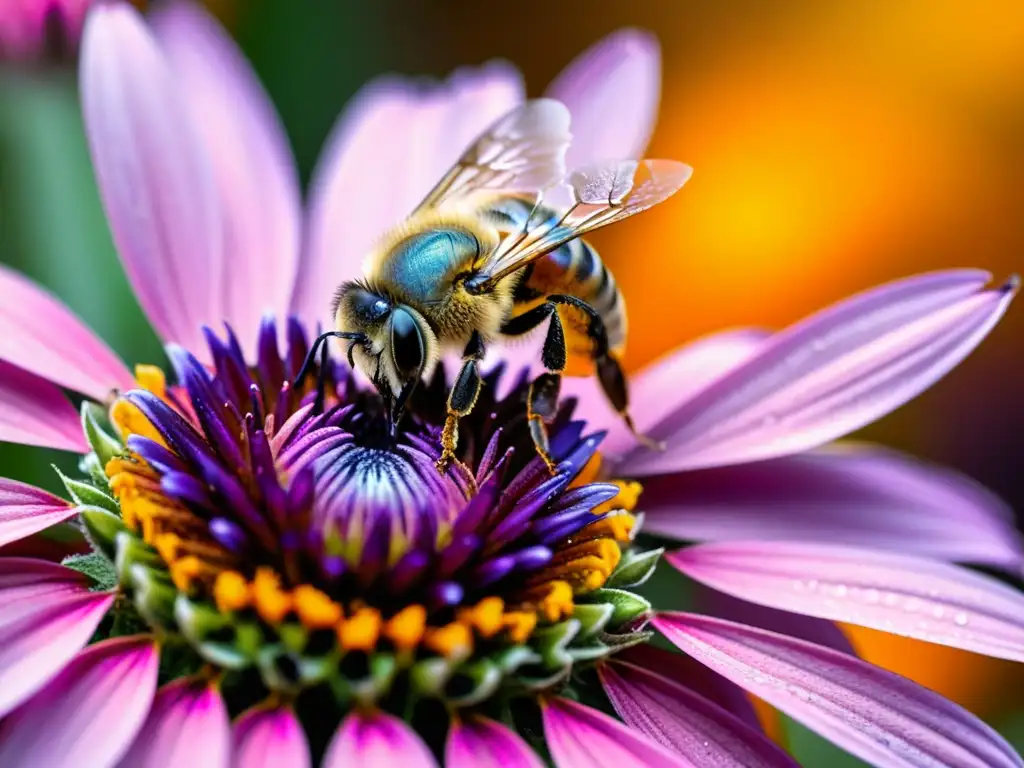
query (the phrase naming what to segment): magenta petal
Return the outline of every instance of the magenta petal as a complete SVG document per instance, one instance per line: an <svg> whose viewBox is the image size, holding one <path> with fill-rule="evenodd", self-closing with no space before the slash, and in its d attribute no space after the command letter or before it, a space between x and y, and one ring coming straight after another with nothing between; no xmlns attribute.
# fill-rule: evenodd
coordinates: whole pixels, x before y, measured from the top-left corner
<svg viewBox="0 0 1024 768"><path fill-rule="evenodd" d="M190 119L189 112L166 61L137 11L126 3L98 3L88 17L83 37L80 72L84 118L97 180L117 248L136 295L161 338L193 350L203 349L202 324L218 325L224 319L222 293L223 270L221 217L217 191L203 144Z"/></svg>
<svg viewBox="0 0 1024 768"><path fill-rule="evenodd" d="M659 768L675 766L682 768L690 768L693 764L660 744L650 740L640 732L626 726L606 714L569 700L558 698L544 702L543 718L546 743L557 768Z"/></svg>
<svg viewBox="0 0 1024 768"><path fill-rule="evenodd" d="M712 334L692 342L647 365L631 377L629 382L632 416L640 431L645 432L655 427L665 413L669 412L751 357L765 344L770 334L760 329L743 328ZM587 419L588 428L607 430L608 434L601 446L602 455L613 459L636 446L636 440L625 426L621 417L609 404L594 376L567 378L563 381L563 396L577 396L581 415ZM531 358L534 363L540 360L539 344L544 340L541 336Z"/></svg>
<svg viewBox="0 0 1024 768"><path fill-rule="evenodd" d="M628 456L621 470L631 474L644 475L741 463L786 455L814 448L874 421L923 391L959 363L985 336L1003 314L1015 292L1015 284L993 290L983 290L988 273L961 270L922 275L884 285L835 305L781 332L756 355L670 413L648 434L666 443L667 450L658 453L637 449Z"/></svg>
<svg viewBox="0 0 1024 768"><path fill-rule="evenodd" d="M114 765L125 752L146 718L155 690L159 663L157 647L150 637L132 636L107 640L88 647L38 693L0 723L0 764L6 768L81 768Z"/></svg>
<svg viewBox="0 0 1024 768"><path fill-rule="evenodd" d="M11 442L70 451L83 454L90 450L83 435L79 415L58 387L46 380L15 366L0 360L0 442Z"/></svg>
<svg viewBox="0 0 1024 768"><path fill-rule="evenodd" d="M457 72L443 84L423 88L398 78L383 78L366 86L348 105L332 131L311 183L308 243L302 261L292 307L307 321L330 324L331 296L340 282L361 276L364 257L378 238L409 214L477 135L523 100L523 87L518 73L506 65L494 63L480 69Z"/></svg>
<svg viewBox="0 0 1024 768"><path fill-rule="evenodd" d="M0 547L22 539L75 516L78 512L67 501L35 487L10 479L0 478Z"/></svg>
<svg viewBox="0 0 1024 768"><path fill-rule="evenodd" d="M574 168L604 160L638 158L643 156L656 122L660 97L661 65L659 44L653 35L634 29L624 29L608 36L577 57L550 86L545 95L563 102L571 111L573 139L567 158L568 168Z"/></svg>
<svg viewBox="0 0 1024 768"><path fill-rule="evenodd" d="M224 260L230 267L230 278L224 282L224 315L250 354L254 355L261 318L266 311L284 317L289 307L298 264L301 219L299 187L295 165L278 115L247 61L217 22L197 4L180 0L155 13L152 21L157 37L167 55L208 156L219 192L224 221Z"/></svg>
<svg viewBox="0 0 1024 768"><path fill-rule="evenodd" d="M346 717L328 748L322 763L322 768L349 768L353 766L400 766L404 768L437 768L437 764L429 750L416 733L399 718L379 712L369 713L354 711Z"/></svg>
<svg viewBox="0 0 1024 768"><path fill-rule="evenodd" d="M683 540L771 540L816 541L890 550L948 560L982 563L1019 572L1024 562L1024 549L1009 508L989 491L962 475L877 446L841 444L798 455L753 464L650 477L644 480L645 531Z"/></svg>
<svg viewBox="0 0 1024 768"><path fill-rule="evenodd" d="M647 669L624 662L612 662L600 665L598 672L604 689L618 713L628 725L657 742L687 758L695 765L709 765L718 768L743 768L750 766L777 768L798 766L794 760L758 730L753 729L718 706L696 694L687 687Z"/></svg>
<svg viewBox="0 0 1024 768"><path fill-rule="evenodd" d="M1006 768L1024 765L1011 746L983 722L954 703L906 679L848 655L769 632L694 614L666 613L655 617L654 624L677 647L857 756L877 766L908 768L942 765L963 768Z"/></svg>
<svg viewBox="0 0 1024 768"><path fill-rule="evenodd" d="M113 602L114 595L90 591L87 579L81 573L47 561L21 558L0 558L0 718L33 694L62 669L88 641Z"/></svg>
<svg viewBox="0 0 1024 768"><path fill-rule="evenodd" d="M232 763L233 768L278 768L283 765L289 768L311 768L311 759L305 734L293 711L287 708L254 708L242 714L234 725L234 745Z"/></svg>
<svg viewBox="0 0 1024 768"><path fill-rule="evenodd" d="M616 653L613 660L627 662L633 666L649 670L684 686L703 698L715 704L754 730L762 730L760 720L749 698L741 688L688 656L672 651L667 651L648 644L641 644Z"/></svg>
<svg viewBox="0 0 1024 768"><path fill-rule="evenodd" d="M672 565L690 577L713 588L762 605L831 620L847 622L1001 658L1024 661L1024 594L994 579L962 567L918 557L835 545L782 542L719 542L690 547L665 556Z"/></svg>
<svg viewBox="0 0 1024 768"><path fill-rule="evenodd" d="M205 682L179 680L164 687L158 691L146 720L131 746L119 763L120 768L230 768L230 727L226 708L217 687Z"/></svg>
<svg viewBox="0 0 1024 768"><path fill-rule="evenodd" d="M58 299L22 275L0 265L0 358L38 376L101 401L107 399L112 389L131 389L134 385L134 379L121 360L78 318Z"/></svg>
<svg viewBox="0 0 1024 768"><path fill-rule="evenodd" d="M453 723L448 736L445 757L445 768L543 768L544 763L520 736L499 723L482 717L474 717Z"/></svg>

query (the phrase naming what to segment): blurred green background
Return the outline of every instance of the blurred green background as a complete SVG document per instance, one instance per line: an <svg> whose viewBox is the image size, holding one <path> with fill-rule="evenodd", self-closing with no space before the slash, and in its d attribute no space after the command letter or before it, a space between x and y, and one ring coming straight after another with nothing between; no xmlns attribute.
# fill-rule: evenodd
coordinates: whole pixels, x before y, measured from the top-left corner
<svg viewBox="0 0 1024 768"><path fill-rule="evenodd" d="M989 268L999 281L1024 265L1024 183L1024 5L1018 0L943 0L715 3L521 0L514 5L452 0L383 0L373 3L338 0L219 0L208 4L234 32L282 113L305 182L327 132L346 101L367 79L384 72L443 75L458 66L504 57L522 68L531 94L537 94L576 53L622 25L656 32L664 48L663 112L649 153L688 161L697 172L679 201L594 238L631 302L631 347L627 362L632 369L696 335L734 324L780 326L860 288L915 272L956 265ZM122 276L94 189L70 67L0 67L0 257L56 291L129 361L162 361L162 354ZM996 490L1018 510L1024 508L1024 412L1018 398L1024 377L1024 313L1019 305L960 369L916 401L866 431L863 436L960 469ZM999 725L1024 751L1024 674L1018 666L859 630L853 638L866 657L934 687ZM53 487L47 452L0 447L1 473ZM800 728L790 728L794 747L808 765L846 765L832 748Z"/></svg>

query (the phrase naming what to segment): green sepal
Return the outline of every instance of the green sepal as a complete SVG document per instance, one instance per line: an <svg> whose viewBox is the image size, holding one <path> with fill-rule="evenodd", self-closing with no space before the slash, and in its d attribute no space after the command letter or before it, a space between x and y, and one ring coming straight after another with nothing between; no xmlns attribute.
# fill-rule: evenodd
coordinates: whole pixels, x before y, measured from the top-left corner
<svg viewBox="0 0 1024 768"><path fill-rule="evenodd" d="M275 643L262 646L256 658L256 663L264 682L270 690L288 693L296 693L301 689L297 658L281 644ZM293 668L294 676L285 674L281 671L282 661L286 661L289 666Z"/></svg>
<svg viewBox="0 0 1024 768"><path fill-rule="evenodd" d="M86 506L79 509L79 514L90 542L110 560L115 560L117 555L117 546L116 542L119 532L131 536L121 518L107 510L99 507ZM113 562L110 566L113 570Z"/></svg>
<svg viewBox="0 0 1024 768"><path fill-rule="evenodd" d="M133 564L129 571L133 595L133 601L138 611L149 624L165 627L172 627L175 622L175 604L178 593L164 572L154 571L140 564Z"/></svg>
<svg viewBox="0 0 1024 768"><path fill-rule="evenodd" d="M242 626L234 626L230 620L208 605L193 602L183 595L178 594L174 608L174 616L179 630L189 640L200 656L205 660L226 669L237 670L247 668L252 664L258 644L254 648L245 646Z"/></svg>
<svg viewBox="0 0 1024 768"><path fill-rule="evenodd" d="M490 657L505 675L510 675L524 665L533 664L539 664L542 660L540 656L528 647L519 645L504 648L494 654Z"/></svg>
<svg viewBox="0 0 1024 768"><path fill-rule="evenodd" d="M573 618L581 623L580 633L575 642L586 642L592 638L598 636L612 617L614 610L613 605L602 603L595 603L591 604L579 604L574 607Z"/></svg>
<svg viewBox="0 0 1024 768"><path fill-rule="evenodd" d="M425 696L436 696L440 694L452 673L452 664L442 657L435 657L418 661L410 667L408 674L411 688Z"/></svg>
<svg viewBox="0 0 1024 768"><path fill-rule="evenodd" d="M109 592L117 586L118 580L117 574L112 563L104 554L96 552L69 556L62 561L63 565L86 575L92 581L92 590L100 592Z"/></svg>
<svg viewBox="0 0 1024 768"><path fill-rule="evenodd" d="M648 630L643 630L624 634L613 634L603 633L601 637L602 642L609 646L611 650L617 652L633 646L646 643L654 637L655 633Z"/></svg>
<svg viewBox="0 0 1024 768"><path fill-rule="evenodd" d="M105 409L97 403L87 400L82 403L81 414L82 427L86 437L101 466L105 468L110 460L124 454L124 446L122 442L105 431L101 424L109 423Z"/></svg>
<svg viewBox="0 0 1024 768"><path fill-rule="evenodd" d="M108 486L109 482L104 469L99 459L95 453L89 453L79 459L78 468L81 473L90 477L95 485L99 487Z"/></svg>
<svg viewBox="0 0 1024 768"><path fill-rule="evenodd" d="M605 588L630 588L644 584L653 573L665 550L664 547L642 552L627 551L616 569L605 583Z"/></svg>
<svg viewBox="0 0 1024 768"><path fill-rule="evenodd" d="M309 633L307 629L300 624L293 622L288 622L277 627L276 631L281 640L282 644L290 651L297 654L302 653L309 639Z"/></svg>
<svg viewBox="0 0 1024 768"><path fill-rule="evenodd" d="M651 603L645 599L631 592L623 590L606 588L591 592L582 597L588 603L607 603L612 605L614 610L608 626L614 628L633 621L644 615L649 615L652 609Z"/></svg>
<svg viewBox="0 0 1024 768"><path fill-rule="evenodd" d="M315 657L301 656L297 660L300 678L305 686L310 686L321 682L336 674L338 657L336 653Z"/></svg>
<svg viewBox="0 0 1024 768"><path fill-rule="evenodd" d="M573 646L566 650L575 663L595 661L610 654L612 649L602 643L599 642L584 646Z"/></svg>
<svg viewBox="0 0 1024 768"><path fill-rule="evenodd" d="M445 697L449 702L462 706L469 706L479 703L488 698L494 693L502 682L503 676L501 669L493 662L485 657L467 664L462 665L452 676L445 687ZM465 686L465 692L459 691Z"/></svg>
<svg viewBox="0 0 1024 768"><path fill-rule="evenodd" d="M76 505L98 507L119 516L120 508L115 499L108 494L91 484L86 482L69 478L57 466L52 465Z"/></svg>
<svg viewBox="0 0 1024 768"><path fill-rule="evenodd" d="M531 645L541 657L541 664L548 669L559 669L572 662L571 657L566 653L566 649L577 635L581 627L581 623L573 618L542 629L535 632L531 638Z"/></svg>
<svg viewBox="0 0 1024 768"><path fill-rule="evenodd" d="M246 658L254 659L264 641L264 635L257 623L250 621L233 621L232 624L235 634L234 645Z"/></svg>
<svg viewBox="0 0 1024 768"><path fill-rule="evenodd" d="M114 563L121 585L130 586L130 570L133 565L140 564L155 569L165 569L165 565L157 553L140 539L126 529L115 534L115 552Z"/></svg>
<svg viewBox="0 0 1024 768"><path fill-rule="evenodd" d="M370 655L369 676L360 681L350 681L350 695L360 703L364 705L373 704L390 689L398 667L395 656L388 653L375 653Z"/></svg>

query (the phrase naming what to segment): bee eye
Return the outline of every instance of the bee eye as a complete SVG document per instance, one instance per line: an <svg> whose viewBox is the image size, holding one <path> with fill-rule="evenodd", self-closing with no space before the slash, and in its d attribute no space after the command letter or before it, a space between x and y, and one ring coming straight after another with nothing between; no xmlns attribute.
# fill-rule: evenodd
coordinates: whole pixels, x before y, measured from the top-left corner
<svg viewBox="0 0 1024 768"><path fill-rule="evenodd" d="M391 308L390 304L383 298L374 293L361 289L357 289L351 292L351 305L355 314L363 323L370 324L380 321L387 315Z"/></svg>
<svg viewBox="0 0 1024 768"><path fill-rule="evenodd" d="M425 352L424 343L420 329L414 318L406 310L399 308L393 311L391 325L391 353L396 367L400 375L404 378L418 376L425 363Z"/></svg>

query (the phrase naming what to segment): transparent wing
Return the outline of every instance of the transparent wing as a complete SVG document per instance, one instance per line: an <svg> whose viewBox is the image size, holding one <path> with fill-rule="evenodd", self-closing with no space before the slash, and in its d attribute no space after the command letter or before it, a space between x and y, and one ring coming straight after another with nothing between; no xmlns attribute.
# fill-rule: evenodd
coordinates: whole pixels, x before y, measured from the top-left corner
<svg viewBox="0 0 1024 768"><path fill-rule="evenodd" d="M567 108L557 100L537 99L524 103L498 120L473 143L417 208L437 207L445 202L485 189L497 189L518 192L538 192L559 182L565 174L564 158L572 136L569 131L570 116Z"/></svg>
<svg viewBox="0 0 1024 768"><path fill-rule="evenodd" d="M647 160L641 161L613 161L586 166L572 172L565 181L571 189L573 200L565 214L558 218L536 221L532 215L522 229L507 236L480 267L477 285L485 289L507 275L518 270L569 241L594 230L631 216L662 202L679 190L691 176L693 169L682 163L666 160Z"/></svg>

